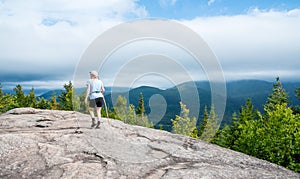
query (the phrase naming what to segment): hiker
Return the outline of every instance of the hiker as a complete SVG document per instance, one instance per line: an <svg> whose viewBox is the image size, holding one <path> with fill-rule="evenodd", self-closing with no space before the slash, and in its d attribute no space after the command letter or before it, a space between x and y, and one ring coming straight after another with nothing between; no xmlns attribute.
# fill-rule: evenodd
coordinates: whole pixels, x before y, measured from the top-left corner
<svg viewBox="0 0 300 179"><path fill-rule="evenodd" d="M98 72L96 71L91 71L90 74L90 78L87 82L87 87L86 92L85 103L87 104L89 98L89 112L92 119L92 123L91 127L94 128L92 127L98 128L100 124L101 121L102 123L101 114L101 108L104 104L104 102L103 98L104 98L103 94L105 91L103 83L99 78ZM94 110L96 106L97 120L98 121L95 120L94 111Z"/></svg>

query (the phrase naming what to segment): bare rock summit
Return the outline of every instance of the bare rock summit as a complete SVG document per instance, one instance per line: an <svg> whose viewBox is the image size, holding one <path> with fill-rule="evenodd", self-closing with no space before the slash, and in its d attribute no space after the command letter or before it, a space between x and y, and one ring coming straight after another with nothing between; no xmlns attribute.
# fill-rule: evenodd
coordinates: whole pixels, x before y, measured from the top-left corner
<svg viewBox="0 0 300 179"><path fill-rule="evenodd" d="M29 108L17 108L0 115L0 178L102 178L123 179L128 178L132 179L139 178L212 178L300 178L299 174L274 164L237 152L185 136L172 134L168 132L136 126L128 125L120 121L105 118L99 129L90 129L91 120L89 116L78 112L51 110L40 110Z"/></svg>

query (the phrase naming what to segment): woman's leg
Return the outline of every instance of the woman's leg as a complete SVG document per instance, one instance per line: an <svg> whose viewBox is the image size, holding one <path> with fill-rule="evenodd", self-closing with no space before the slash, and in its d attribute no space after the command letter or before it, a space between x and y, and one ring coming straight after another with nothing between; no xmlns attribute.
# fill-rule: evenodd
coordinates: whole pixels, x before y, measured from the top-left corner
<svg viewBox="0 0 300 179"><path fill-rule="evenodd" d="M95 118L94 113L94 108L89 107L89 113L92 119L94 119Z"/></svg>
<svg viewBox="0 0 300 179"><path fill-rule="evenodd" d="M89 107L89 110L90 116L92 119L92 123L91 127L94 127L96 125L95 122L94 109L95 108Z"/></svg>
<svg viewBox="0 0 300 179"><path fill-rule="evenodd" d="M97 120L97 126L96 126L97 128L100 124L101 120L101 107L97 107L96 110L98 122Z"/></svg>

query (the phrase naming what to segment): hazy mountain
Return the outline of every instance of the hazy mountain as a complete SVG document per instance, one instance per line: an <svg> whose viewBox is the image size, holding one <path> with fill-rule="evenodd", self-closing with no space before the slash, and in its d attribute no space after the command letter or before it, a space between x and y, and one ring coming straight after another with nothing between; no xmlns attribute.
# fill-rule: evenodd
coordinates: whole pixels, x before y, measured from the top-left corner
<svg viewBox="0 0 300 179"><path fill-rule="evenodd" d="M199 122L201 122L204 106L210 107L211 103L211 94L210 83L207 81L201 81L197 82L189 82L183 83L175 87L169 88L164 90L147 86L143 86L132 89L117 87L112 88L107 86L106 89L105 98L108 106L112 108L112 96L115 101L118 95L129 96L128 103L133 104L136 108L138 105L139 95L142 91L144 99L146 113L150 115L151 111L149 105L149 101L153 95L158 95L164 98L165 103L159 103L152 107L155 109L163 109L167 103L166 112L161 121L157 125L163 125L165 129L170 130L171 124L170 119L174 119L176 115L180 115L180 107L179 103L181 99L180 94L188 94L191 89L196 86L199 95L198 98L200 101ZM251 98L252 102L256 109L263 111L263 106L267 99L268 95L272 92L273 82L262 81L258 80L241 80L237 81L231 81L226 83L227 99L223 123L230 123L233 112L238 112L241 106L245 104L247 98ZM300 87L300 82L283 82L283 86L288 93L292 105L300 105L300 101L295 97L295 90ZM40 96L49 100L54 91L48 91L48 92ZM76 94L80 94L85 91L85 88L76 89ZM191 105L187 107L190 108L197 107L197 105L193 105L193 101L191 101ZM60 94L61 90L55 90L56 95ZM195 116L197 114L191 114L191 116Z"/></svg>

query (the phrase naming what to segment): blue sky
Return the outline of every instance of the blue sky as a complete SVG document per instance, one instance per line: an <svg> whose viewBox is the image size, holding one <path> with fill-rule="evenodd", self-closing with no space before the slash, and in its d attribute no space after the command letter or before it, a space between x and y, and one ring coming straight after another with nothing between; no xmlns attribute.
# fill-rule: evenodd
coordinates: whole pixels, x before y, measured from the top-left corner
<svg viewBox="0 0 300 179"><path fill-rule="evenodd" d="M191 29L202 37L218 58L223 69L226 80L251 79L274 80L277 75L286 80L299 80L300 72L300 65L299 61L300 55L300 0L285 1L281 0L162 0L85 0L64 1L58 0L46 0L42 1L30 0L26 1L18 0L0 0L0 32L1 36L0 47L0 81L4 87L12 88L15 84L20 83L29 88L57 88L73 78L74 71L82 55L92 41L104 32L117 25L137 19L150 18L158 18L175 20ZM107 78L103 80L109 85L112 79Z"/></svg>
<svg viewBox="0 0 300 179"><path fill-rule="evenodd" d="M142 0L137 3L145 6L147 11L150 16L155 17L162 17L170 19L192 19L196 17L208 17L212 16L233 15L245 14L250 10L256 8L263 10L269 10L271 9L279 11L284 11L289 10L300 7L300 1L296 0L283 1L281 0L219 0L213 0L209 1L205 0L157 0L159 1L151 0Z"/></svg>

